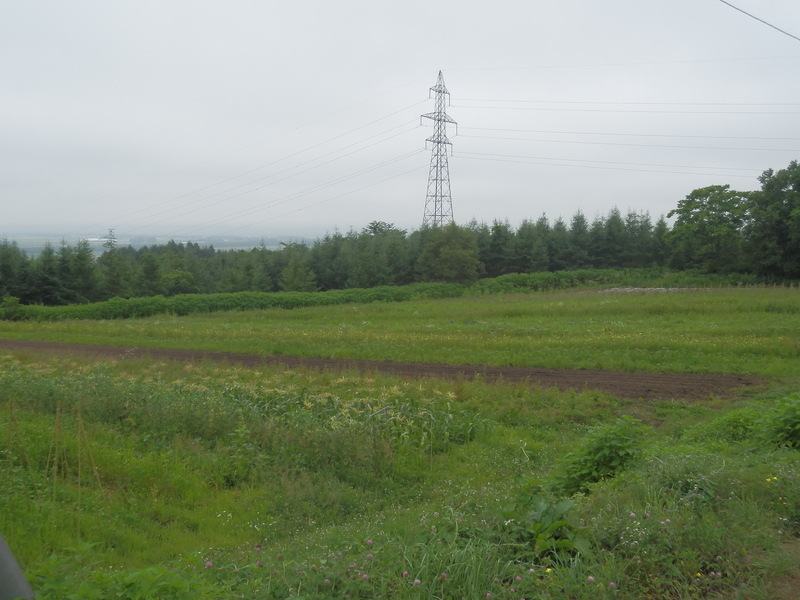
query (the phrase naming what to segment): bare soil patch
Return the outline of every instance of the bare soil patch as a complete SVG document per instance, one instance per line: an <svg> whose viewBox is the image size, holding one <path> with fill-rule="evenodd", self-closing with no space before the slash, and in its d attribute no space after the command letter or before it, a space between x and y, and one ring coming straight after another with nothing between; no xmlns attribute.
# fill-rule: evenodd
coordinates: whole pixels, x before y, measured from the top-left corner
<svg viewBox="0 0 800 600"><path fill-rule="evenodd" d="M269 356L224 352L104 346L25 340L0 340L0 350L24 351L82 356L93 356L123 360L142 358L181 361L213 361L253 367L268 365L282 365L290 369L301 368L338 371L353 370L363 373L380 373L412 378L424 377L473 379L479 377L489 382L502 381L541 387L556 387L563 390L576 389L589 389L606 391L620 398L653 400L668 399L701 400L711 397L729 397L747 387L758 385L761 381L755 377L731 374L650 373L636 372L483 366L475 365L452 365L433 363L410 363L386 361L345 360L275 355Z"/></svg>

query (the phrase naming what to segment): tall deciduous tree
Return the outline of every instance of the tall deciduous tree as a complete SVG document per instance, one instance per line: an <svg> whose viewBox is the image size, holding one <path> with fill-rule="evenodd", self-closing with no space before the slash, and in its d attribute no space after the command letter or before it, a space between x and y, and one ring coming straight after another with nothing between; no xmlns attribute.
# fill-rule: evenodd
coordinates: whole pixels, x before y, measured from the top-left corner
<svg viewBox="0 0 800 600"><path fill-rule="evenodd" d="M700 268L709 272L726 272L735 271L741 268L742 230L748 205L747 194L731 190L729 185L717 185L694 190L678 203L678 207L668 213L668 217L677 216L673 229L666 238L672 252L671 264L677 268Z"/></svg>
<svg viewBox="0 0 800 600"><path fill-rule="evenodd" d="M800 278L800 162L792 161L786 169L775 172L771 169L764 172L760 178L761 190L754 192L750 195L750 205L749 218L745 230L747 250L754 270L759 274L779 277Z"/></svg>
<svg viewBox="0 0 800 600"><path fill-rule="evenodd" d="M478 259L478 246L472 231L452 223L445 226L431 228L423 238L423 244L421 253L417 262L417 269L422 279L428 281L439 281L468 284L477 280L482 270L482 265Z"/></svg>

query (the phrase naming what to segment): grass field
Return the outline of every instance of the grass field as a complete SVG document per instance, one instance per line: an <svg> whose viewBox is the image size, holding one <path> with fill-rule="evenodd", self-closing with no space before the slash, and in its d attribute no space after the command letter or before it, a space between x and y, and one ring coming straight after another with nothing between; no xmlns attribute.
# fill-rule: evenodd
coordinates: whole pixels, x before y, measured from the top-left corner
<svg viewBox="0 0 800 600"><path fill-rule="evenodd" d="M28 352L0 353L0 527L42 598L462 598L777 598L795 598L800 585L800 336L798 291L776 289L624 293L577 292L242 313L105 322L0 323L0 338L454 363L663 371L751 373L770 378L766 389L733 399L634 401L595 391L567 392L477 381L409 380L386 376L195 364L65 358Z"/></svg>
<svg viewBox="0 0 800 600"><path fill-rule="evenodd" d="M465 298L445 300L226 313L180 317L161 316L127 321L0 322L0 337L148 347L204 349L249 353L481 365L675 372L720 372L780 376L800 373L800 293L795 289L759 289L755 288L662 292L577 292Z"/></svg>

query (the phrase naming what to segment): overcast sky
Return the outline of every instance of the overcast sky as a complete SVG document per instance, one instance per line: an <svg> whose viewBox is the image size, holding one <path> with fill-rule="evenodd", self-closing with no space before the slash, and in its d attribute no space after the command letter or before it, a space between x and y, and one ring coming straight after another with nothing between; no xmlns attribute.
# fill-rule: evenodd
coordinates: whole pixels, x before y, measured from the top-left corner
<svg viewBox="0 0 800 600"><path fill-rule="evenodd" d="M435 109L429 91L441 69L452 100L448 112L459 128L447 127L454 151L449 160L455 221L508 219L512 225L541 215L568 220L579 209L591 219L612 209L646 211L657 219L695 188L724 183L741 190L758 189L757 177L767 168L781 169L800 156L800 42L715 0L518 0L474 1L168 0L72 1L5 0L0 5L0 238L38 232L56 239L103 235L111 227L121 236L158 234L186 240L211 235L316 236L335 229L346 231L379 219L410 230L421 226L428 178L432 123L419 117ZM732 0L738 7L800 38L800 3L795 0Z"/></svg>

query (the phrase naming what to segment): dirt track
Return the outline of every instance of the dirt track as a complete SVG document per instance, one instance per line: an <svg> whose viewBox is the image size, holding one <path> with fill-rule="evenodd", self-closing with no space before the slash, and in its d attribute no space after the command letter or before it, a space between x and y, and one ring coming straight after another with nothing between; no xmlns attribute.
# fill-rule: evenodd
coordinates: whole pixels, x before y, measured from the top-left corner
<svg viewBox="0 0 800 600"><path fill-rule="evenodd" d="M373 372L398 375L404 377L482 378L488 381L526 382L532 385L565 389L593 389L607 391L620 398L669 399L673 398L702 400L714 396L730 396L740 388L757 385L759 380L753 377L725 374L697 374L602 371L461 365L403 363L387 361L343 360L285 356L266 356L221 352L86 345L38 341L0 340L0 350L26 351L126 359L149 357L161 360L194 361L208 360L248 366L271 365L283 365L289 368L304 368L324 370L355 370L366 373Z"/></svg>

